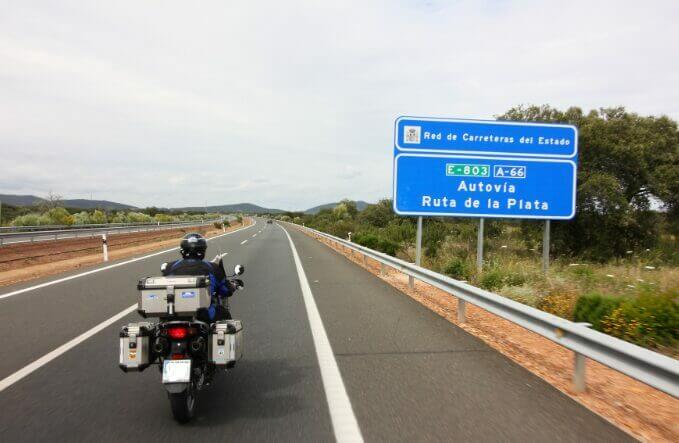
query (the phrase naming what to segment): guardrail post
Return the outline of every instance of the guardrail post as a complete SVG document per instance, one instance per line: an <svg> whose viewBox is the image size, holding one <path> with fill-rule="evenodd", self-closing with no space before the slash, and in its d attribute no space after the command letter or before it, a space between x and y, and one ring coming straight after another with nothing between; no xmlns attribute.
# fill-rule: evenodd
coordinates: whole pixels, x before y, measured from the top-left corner
<svg viewBox="0 0 679 443"><path fill-rule="evenodd" d="M363 254L363 264L366 268L368 266L367 259L367 255L365 254Z"/></svg>
<svg viewBox="0 0 679 443"><path fill-rule="evenodd" d="M574 365L573 380L574 390L579 393L586 392L586 357L580 353L574 352Z"/></svg>
<svg viewBox="0 0 679 443"><path fill-rule="evenodd" d="M421 259L421 253L422 231L422 219L420 215L417 220L416 246L416 253L415 264L420 267ZM414 277L409 275L409 288L414 290Z"/></svg>
<svg viewBox="0 0 679 443"><path fill-rule="evenodd" d="M385 270L385 265L384 263L380 263L380 275L385 275L385 274L386 268Z"/></svg>
<svg viewBox="0 0 679 443"><path fill-rule="evenodd" d="M106 234L103 234L102 236L103 254L103 258L104 262L107 262L108 260L108 251L107 238Z"/></svg>
<svg viewBox="0 0 679 443"><path fill-rule="evenodd" d="M457 319L458 323L465 323L466 319L466 301L458 297L457 302Z"/></svg>

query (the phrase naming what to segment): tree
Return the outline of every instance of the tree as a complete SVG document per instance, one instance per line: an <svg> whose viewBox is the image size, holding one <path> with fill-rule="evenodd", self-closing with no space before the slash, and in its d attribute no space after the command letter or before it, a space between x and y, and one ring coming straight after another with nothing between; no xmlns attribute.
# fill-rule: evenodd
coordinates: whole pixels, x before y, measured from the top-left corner
<svg viewBox="0 0 679 443"><path fill-rule="evenodd" d="M51 191L50 190L45 199L39 205L41 212L47 212L52 209L62 206L63 202L62 196Z"/></svg>
<svg viewBox="0 0 679 443"><path fill-rule="evenodd" d="M107 218L105 213L100 210L95 210L90 217L91 223L96 224L102 224L107 223Z"/></svg>
<svg viewBox="0 0 679 443"><path fill-rule="evenodd" d="M44 216L49 220L48 224L53 225L71 225L75 223L75 218L65 209L61 207L55 207L57 208L50 209Z"/></svg>
<svg viewBox="0 0 679 443"><path fill-rule="evenodd" d="M624 254L626 250L652 246L657 240L660 214L651 209L653 200L659 200L667 212L670 222L675 224L679 213L679 135L677 123L667 117L643 117L619 107L594 110L585 115L580 108L574 107L561 111L544 105L512 108L497 119L504 120L571 123L579 128L579 159L577 193L577 215L573 221L554 223L553 240L560 251L583 254L595 259L603 259ZM532 231L524 223L524 232Z"/></svg>
<svg viewBox="0 0 679 443"><path fill-rule="evenodd" d="M73 215L74 220L74 224L79 225L83 225L90 224L91 222L90 215L89 213L85 211L80 212Z"/></svg>
<svg viewBox="0 0 679 443"><path fill-rule="evenodd" d="M391 199L384 199L373 205L368 205L359 215L359 221L381 228L387 226L396 216L393 210Z"/></svg>
<svg viewBox="0 0 679 443"><path fill-rule="evenodd" d="M340 201L340 205L344 205L346 208L347 212L349 215L349 217L353 218L357 215L358 211L356 202L348 199L344 199Z"/></svg>

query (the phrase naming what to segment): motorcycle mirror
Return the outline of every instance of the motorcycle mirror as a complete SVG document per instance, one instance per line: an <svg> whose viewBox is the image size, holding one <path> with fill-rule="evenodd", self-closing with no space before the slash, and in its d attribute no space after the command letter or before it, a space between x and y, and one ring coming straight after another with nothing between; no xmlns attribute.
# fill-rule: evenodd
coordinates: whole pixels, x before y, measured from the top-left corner
<svg viewBox="0 0 679 443"><path fill-rule="evenodd" d="M234 273L237 275L241 275L245 272L245 268L243 265L239 264L237 265L236 265L234 269Z"/></svg>

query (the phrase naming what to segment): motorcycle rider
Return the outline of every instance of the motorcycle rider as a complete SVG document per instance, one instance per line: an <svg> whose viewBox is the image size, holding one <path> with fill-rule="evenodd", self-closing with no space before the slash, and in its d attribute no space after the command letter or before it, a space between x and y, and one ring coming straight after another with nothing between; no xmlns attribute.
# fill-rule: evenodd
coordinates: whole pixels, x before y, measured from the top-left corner
<svg viewBox="0 0 679 443"><path fill-rule="evenodd" d="M236 289L235 285L227 280L223 267L218 264L204 260L207 248L207 241L200 233L189 233L182 238L180 245L180 251L182 259L163 264L161 270L164 276L181 275L208 275L210 279L210 292L213 296L209 309L197 312L197 318L202 321L212 322L231 318L230 311L220 303L226 298L232 296Z"/></svg>

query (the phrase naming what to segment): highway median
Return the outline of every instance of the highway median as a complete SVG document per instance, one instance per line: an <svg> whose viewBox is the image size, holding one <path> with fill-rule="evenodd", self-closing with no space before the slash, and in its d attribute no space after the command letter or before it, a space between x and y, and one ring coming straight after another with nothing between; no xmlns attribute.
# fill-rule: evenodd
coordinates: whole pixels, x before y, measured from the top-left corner
<svg viewBox="0 0 679 443"><path fill-rule="evenodd" d="M44 242L11 244L0 247L0 286L4 286L71 271L92 267L103 262L102 245L101 237L68 239ZM199 232L203 235L210 237L241 228L252 224L252 219L246 217L242 222L232 221L228 227L206 226L188 226L170 230L120 234L109 236L107 240L108 246L108 255L110 260L118 260L179 245L178 240L188 232Z"/></svg>

